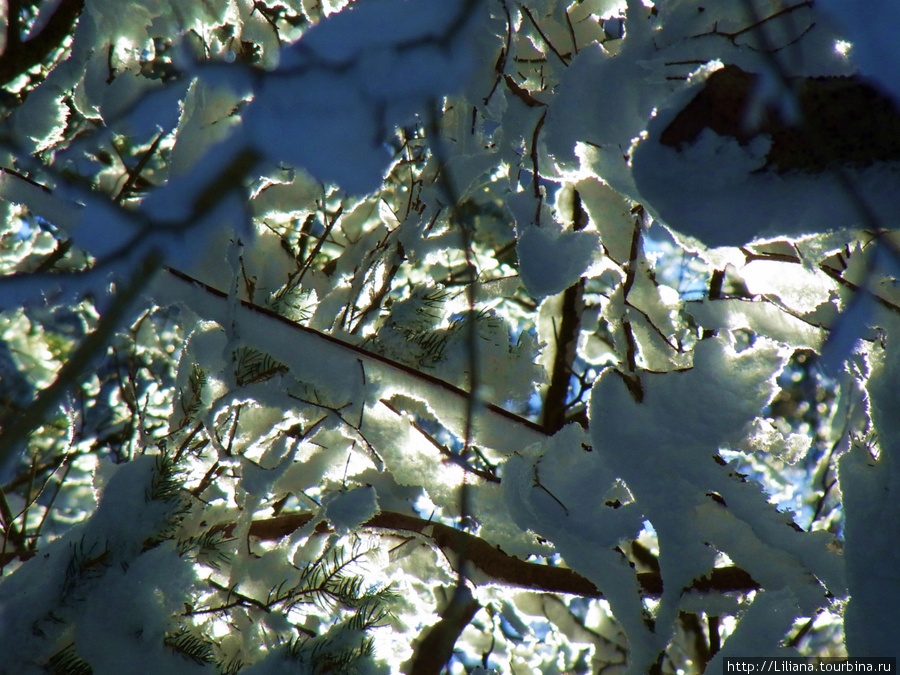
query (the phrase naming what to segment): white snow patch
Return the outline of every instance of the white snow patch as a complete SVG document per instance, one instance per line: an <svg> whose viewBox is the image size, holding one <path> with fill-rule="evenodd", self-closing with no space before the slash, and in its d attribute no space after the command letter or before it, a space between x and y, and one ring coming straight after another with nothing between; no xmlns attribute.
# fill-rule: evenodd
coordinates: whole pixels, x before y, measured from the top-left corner
<svg viewBox="0 0 900 675"><path fill-rule="evenodd" d="M599 236L594 232L551 232L548 227L525 226L518 237L517 248L519 260L519 273L528 292L536 298L541 298L559 293L578 281L592 263L594 253L599 247Z"/></svg>
<svg viewBox="0 0 900 675"><path fill-rule="evenodd" d="M868 227L869 223L857 205L857 197L868 206L882 228L896 227L898 222L894 199L900 184L900 167L891 162L843 172L857 194L849 192L841 176L835 172L809 173L797 171L781 173L763 169L770 142L766 135L742 147L735 138L720 136L707 128L689 147L679 149L661 144L657 139L673 117L671 110L651 120L648 126L648 137L637 144L632 155L632 172L635 183L648 208L658 219L678 232L698 239L709 246L740 246L752 241Z"/></svg>
<svg viewBox="0 0 900 675"><path fill-rule="evenodd" d="M610 475L621 479L635 498L635 508L641 510L658 534L664 591L657 609L657 631L676 621L682 588L710 570L720 549L769 589L787 589L805 611L813 611L827 602L820 578L836 596L844 592L842 564L826 549L831 538L798 532L789 527L785 516L775 511L758 484L743 481L726 466L714 461L720 447L742 440L776 390L775 380L788 355L771 341L759 337L754 345L738 353L725 336L699 342L694 351L694 367L682 373L639 373L642 396L638 401L620 376L608 368L594 386L591 399L592 446Z"/></svg>
<svg viewBox="0 0 900 675"><path fill-rule="evenodd" d="M826 13L830 14L836 28L844 34L852 45L852 59L859 66L861 73L873 79L898 101L900 101L900 52L897 48L897 39L896 28L900 21L900 5L890 0L870 0L862 4L848 0L822 0L820 6Z"/></svg>
<svg viewBox="0 0 900 675"><path fill-rule="evenodd" d="M252 141L258 150L273 161L286 161L305 168L320 181L333 182L354 193L368 193L379 187L391 156L385 143L394 128L466 82L473 64L471 41L483 12L473 10L462 0L450 0L438 3L415 0L373 0L351 6L322 20L291 47L283 52L279 68L265 76L245 117Z"/></svg>
<svg viewBox="0 0 900 675"><path fill-rule="evenodd" d="M342 533L352 531L367 521L379 512L376 491L370 486L362 486L351 490L335 492L327 495L323 501L325 516L331 523L337 532Z"/></svg>

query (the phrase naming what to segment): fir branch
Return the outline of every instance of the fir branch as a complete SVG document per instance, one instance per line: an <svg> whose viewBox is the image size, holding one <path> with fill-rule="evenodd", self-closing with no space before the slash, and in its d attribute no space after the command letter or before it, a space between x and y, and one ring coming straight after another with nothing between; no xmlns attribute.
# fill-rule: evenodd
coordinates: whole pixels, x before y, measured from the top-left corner
<svg viewBox="0 0 900 675"><path fill-rule="evenodd" d="M183 628L178 631L167 635L164 639L164 644L171 650L185 658L191 660L200 665L212 663L215 661L213 647L212 643L197 636L186 629Z"/></svg>
<svg viewBox="0 0 900 675"><path fill-rule="evenodd" d="M170 455L163 453L156 456L156 461L149 489L145 495L147 500L162 501L173 501L180 500L183 481L183 475Z"/></svg>
<svg viewBox="0 0 900 675"><path fill-rule="evenodd" d="M231 561L231 554L223 548L237 539L228 537L222 530L211 529L195 537L190 537L179 542L179 555L190 554L196 562L203 564L217 570Z"/></svg>
<svg viewBox="0 0 900 675"><path fill-rule="evenodd" d="M322 610L332 610L337 603L347 608L364 608L374 600L385 600L388 596L386 590L370 593L363 591L363 579L360 575L348 573L349 566L356 562L369 552L360 550L355 543L348 557L343 548L332 548L315 561L302 568L299 583L283 592L283 583L271 592L266 605L270 608L280 604L287 608L291 608L302 602L315 602Z"/></svg>
<svg viewBox="0 0 900 675"><path fill-rule="evenodd" d="M301 664L307 666L306 672L317 674L348 672L361 659L371 656L374 650L374 641L364 634L355 645L347 646L346 631L351 630L346 624L339 624L327 634L313 638L301 637L294 640L288 645L287 656Z"/></svg>
<svg viewBox="0 0 900 675"><path fill-rule="evenodd" d="M169 507L165 520L155 534L148 538L144 543L144 551L148 550L158 545L162 542L174 538L178 529L191 508L191 504L184 489L185 472L179 467L173 456L164 452L155 456L155 465L151 477L150 484L145 492L145 500L150 501L159 501L167 503Z"/></svg>
<svg viewBox="0 0 900 675"><path fill-rule="evenodd" d="M235 607L243 606L254 607L266 613L271 613L270 609L265 603L237 591L237 584L227 587L222 585L210 578L205 582L211 587L216 590L226 594L224 604L218 606L196 609L192 607L188 607L185 612L185 616L189 616L201 614L210 614L223 613Z"/></svg>
<svg viewBox="0 0 900 675"><path fill-rule="evenodd" d="M71 554L66 568L65 575L60 595L63 600L68 599L74 592L78 588L88 581L102 576L109 562L110 552L106 549L101 549L96 542L89 547L85 546L85 540L83 536L76 545L74 542L70 544Z"/></svg>
<svg viewBox="0 0 900 675"><path fill-rule="evenodd" d="M258 350L245 346L241 346L235 352L235 375L238 386L263 381L269 379L278 373L286 371L287 367L269 355Z"/></svg>
<svg viewBox="0 0 900 675"><path fill-rule="evenodd" d="M373 594L366 594L361 605L353 616L348 622L348 626L354 630L365 631L380 625L390 616L390 612L385 605L386 601L394 597L394 594L388 590Z"/></svg>
<svg viewBox="0 0 900 675"><path fill-rule="evenodd" d="M76 651L74 643L67 646L52 656L46 664L46 671L51 675L92 675L93 671L89 663L82 658Z"/></svg>
<svg viewBox="0 0 900 675"><path fill-rule="evenodd" d="M202 407L202 395L207 383L207 377L206 373L197 363L191 364L191 371L188 378L188 392L181 390L181 400L180 402L183 418L180 426L185 426L195 419Z"/></svg>

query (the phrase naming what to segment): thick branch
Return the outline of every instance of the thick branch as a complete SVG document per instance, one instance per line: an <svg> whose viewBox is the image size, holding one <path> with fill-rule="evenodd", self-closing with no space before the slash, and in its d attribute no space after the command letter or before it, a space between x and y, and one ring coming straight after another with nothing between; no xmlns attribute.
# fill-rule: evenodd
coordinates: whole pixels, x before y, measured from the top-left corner
<svg viewBox="0 0 900 675"><path fill-rule="evenodd" d="M61 0L52 15L38 34L23 42L19 42L18 29L18 22L10 17L7 49L0 57L0 83L5 84L42 62L56 49L62 45L66 37L72 33L76 21L83 9L84 0ZM16 5L10 2L10 12L14 11Z"/></svg>
<svg viewBox="0 0 900 675"><path fill-rule="evenodd" d="M555 338L555 351L550 382L545 397L542 416L542 422L546 431L551 434L561 429L565 422L567 408L566 404L574 361L576 357L578 337L580 330L583 307L584 279L581 279L564 291L560 313L560 322L557 328Z"/></svg>
<svg viewBox="0 0 900 675"><path fill-rule="evenodd" d="M564 291L560 313L560 322L555 335L555 350L550 381L545 397L542 415L542 423L548 433L555 433L565 424L569 386L577 353L577 346L584 307L583 299L585 284L584 278L580 278L577 282ZM589 217L583 207L579 192L575 189L573 199L573 231L582 231L589 221Z"/></svg>
<svg viewBox="0 0 900 675"><path fill-rule="evenodd" d="M427 538L449 557L464 549L467 561L475 568L497 582L541 592L562 593L602 599L602 593L592 582L571 569L527 562L508 554L481 538L445 525L394 512L382 512L365 523L363 527L380 530L412 532ZM689 590L705 593L749 592L760 588L747 572L737 567L714 568L709 576L694 580ZM252 521L249 534L263 540L279 540L307 524L313 518L311 513L281 515L270 519ZM644 572L636 575L644 594L648 597L659 597L664 589L660 573ZM315 529L319 533L329 533L330 529L324 521ZM233 530L234 525L230 525L225 531ZM465 547L459 546L461 540Z"/></svg>
<svg viewBox="0 0 900 675"><path fill-rule="evenodd" d="M440 675L451 658L456 642L463 631L482 606L473 598L470 591L464 587L457 587L451 600L441 613L441 620L425 631L415 650L414 657L405 665L405 671L411 675Z"/></svg>

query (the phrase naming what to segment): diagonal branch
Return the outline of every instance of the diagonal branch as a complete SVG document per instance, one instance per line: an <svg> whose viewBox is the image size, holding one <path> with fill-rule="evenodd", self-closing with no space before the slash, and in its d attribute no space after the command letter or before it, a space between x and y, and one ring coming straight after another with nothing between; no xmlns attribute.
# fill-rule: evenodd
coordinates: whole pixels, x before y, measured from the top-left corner
<svg viewBox="0 0 900 675"><path fill-rule="evenodd" d="M245 301L234 302L226 293L173 268L167 268L168 274L160 276L152 292L160 304L187 305L202 318L233 327L242 340L287 365L294 376L315 385L333 389L338 382L354 388L360 384L359 363L363 365L369 385L380 390L377 397L388 399L396 390L425 402L433 407L437 419L460 438L464 437L469 403L468 392L435 376L295 322L267 308ZM472 443L509 454L545 439L546 433L541 425L487 402L480 404L474 424Z"/></svg>
<svg viewBox="0 0 900 675"><path fill-rule="evenodd" d="M130 278L118 290L107 311L103 313L96 329L85 337L72 355L68 358L51 385L38 393L34 401L22 415L16 417L0 435L0 471L8 468L17 457L30 434L43 423L49 413L82 378L92 364L106 349L113 334L128 314L134 302L159 266L160 256L156 250L150 250Z"/></svg>

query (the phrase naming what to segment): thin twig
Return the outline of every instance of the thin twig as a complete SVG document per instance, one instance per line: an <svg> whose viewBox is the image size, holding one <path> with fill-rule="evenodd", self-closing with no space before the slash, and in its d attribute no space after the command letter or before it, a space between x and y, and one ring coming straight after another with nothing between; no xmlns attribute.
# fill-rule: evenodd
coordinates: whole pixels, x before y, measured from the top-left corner
<svg viewBox="0 0 900 675"><path fill-rule="evenodd" d="M62 367L55 380L50 386L38 393L34 401L20 416L16 417L0 437L0 469L6 469L14 461L29 435L42 424L53 408L62 400L66 393L80 381L95 360L106 348L114 332L125 319L134 301L146 286L155 271L159 270L161 259L159 252L154 249L147 253L130 279L115 296L108 309L102 316L95 330L86 336L79 346Z"/></svg>

